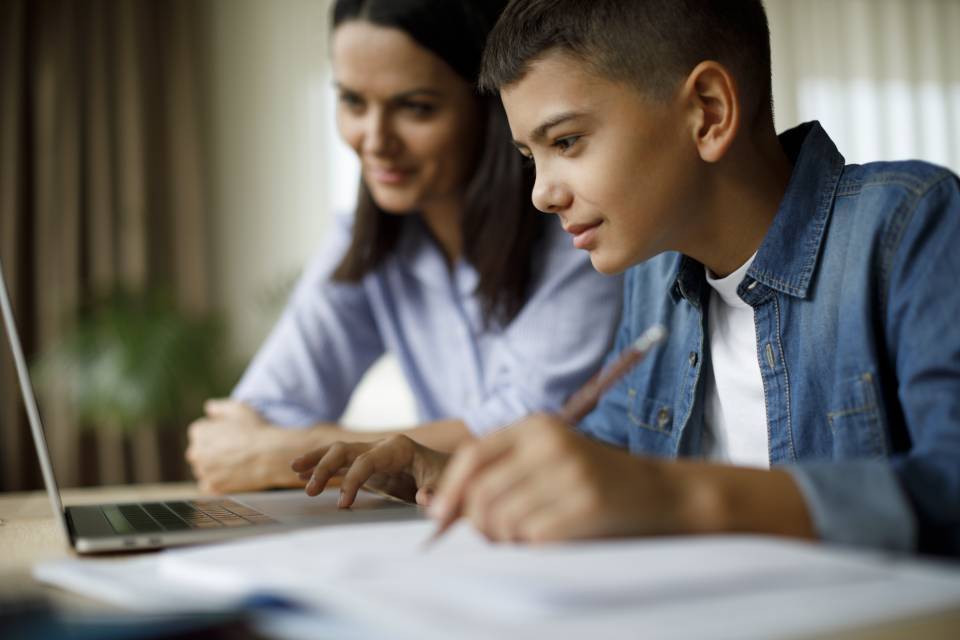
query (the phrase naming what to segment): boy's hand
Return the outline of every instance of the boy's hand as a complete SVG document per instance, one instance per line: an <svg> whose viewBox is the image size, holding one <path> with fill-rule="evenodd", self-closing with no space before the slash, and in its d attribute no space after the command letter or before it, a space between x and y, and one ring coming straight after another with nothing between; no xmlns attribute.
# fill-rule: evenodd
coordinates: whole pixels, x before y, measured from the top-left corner
<svg viewBox="0 0 960 640"><path fill-rule="evenodd" d="M539 542L565 539L683 532L691 528L685 518L687 498L684 494L685 485L678 482L669 463L635 456L588 439L576 433L554 416L534 415L511 427L460 449L455 455L442 479L430 514L441 523L458 512L469 520L490 539Z"/></svg>
<svg viewBox="0 0 960 640"><path fill-rule="evenodd" d="M403 435L396 435L373 443L357 442L351 443L339 442L317 449L294 460L290 467L299 474L300 479L307 482L306 493L311 496L318 495L335 475L344 474L341 483L341 493L338 506L345 508L352 505L360 488L366 484L378 491L425 506L431 502L436 484L451 456L428 448Z"/></svg>

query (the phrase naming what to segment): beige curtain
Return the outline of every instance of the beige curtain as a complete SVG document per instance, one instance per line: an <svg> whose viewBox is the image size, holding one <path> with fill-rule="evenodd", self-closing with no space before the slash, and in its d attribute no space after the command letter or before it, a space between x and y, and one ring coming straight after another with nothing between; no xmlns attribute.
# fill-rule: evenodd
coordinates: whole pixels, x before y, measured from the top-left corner
<svg viewBox="0 0 960 640"><path fill-rule="evenodd" d="M178 303L186 309L203 312L208 300L203 191L198 38L204 18L202 4L186 0L143 1L123 0L2 0L0 10L0 252L28 360L61 334L77 305L95 293L119 284L135 289L161 285L175 292ZM59 482L64 486L184 478L182 429L159 430L150 424L128 436L101 430L80 430L66 402L44 397L41 410ZM0 355L0 491L40 487L39 474L6 343Z"/></svg>
<svg viewBox="0 0 960 640"><path fill-rule="evenodd" d="M849 163L916 158L940 164L960 173L960 0L765 0L771 27L776 124L781 130L810 119L820 120Z"/></svg>

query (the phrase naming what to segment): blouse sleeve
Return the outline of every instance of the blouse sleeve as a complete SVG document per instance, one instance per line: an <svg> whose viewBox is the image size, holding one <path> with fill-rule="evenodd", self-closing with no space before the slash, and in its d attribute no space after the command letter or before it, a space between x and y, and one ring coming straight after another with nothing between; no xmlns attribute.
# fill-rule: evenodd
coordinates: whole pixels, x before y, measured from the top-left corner
<svg viewBox="0 0 960 640"><path fill-rule="evenodd" d="M349 247L352 219L348 216L336 216L335 225L323 248L306 268L277 324L248 367L232 394L233 398L250 405L269 421L282 426L303 427L319 422L335 421L341 416L353 390L363 374L385 350L362 283L341 283L331 281L331 275Z"/></svg>
<svg viewBox="0 0 960 640"><path fill-rule="evenodd" d="M551 229L543 268L530 298L519 314L496 340L485 374L486 391L482 401L461 416L473 434L481 436L503 427L532 412L559 410L565 400L596 371L610 346L621 311L622 287L621 277L603 276L594 270L587 254L573 249L568 238L558 226Z"/></svg>

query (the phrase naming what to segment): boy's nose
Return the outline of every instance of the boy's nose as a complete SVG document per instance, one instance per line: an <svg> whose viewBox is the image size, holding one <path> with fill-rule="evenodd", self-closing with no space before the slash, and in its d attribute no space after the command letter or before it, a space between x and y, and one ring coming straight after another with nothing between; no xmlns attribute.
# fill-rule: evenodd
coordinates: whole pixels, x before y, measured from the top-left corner
<svg viewBox="0 0 960 640"><path fill-rule="evenodd" d="M536 209L545 213L557 213L569 206L570 197L568 191L555 182L550 180L538 173L534 186L532 194L532 201Z"/></svg>

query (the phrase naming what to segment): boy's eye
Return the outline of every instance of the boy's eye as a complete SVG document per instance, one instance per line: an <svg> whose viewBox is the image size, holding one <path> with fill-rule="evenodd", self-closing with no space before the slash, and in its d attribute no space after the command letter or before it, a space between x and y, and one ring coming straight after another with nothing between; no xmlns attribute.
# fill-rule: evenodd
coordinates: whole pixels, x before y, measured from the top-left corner
<svg viewBox="0 0 960 640"><path fill-rule="evenodd" d="M579 140L580 136L576 135L571 136L567 136L554 141L553 146L559 149L561 153L565 152L568 150Z"/></svg>

